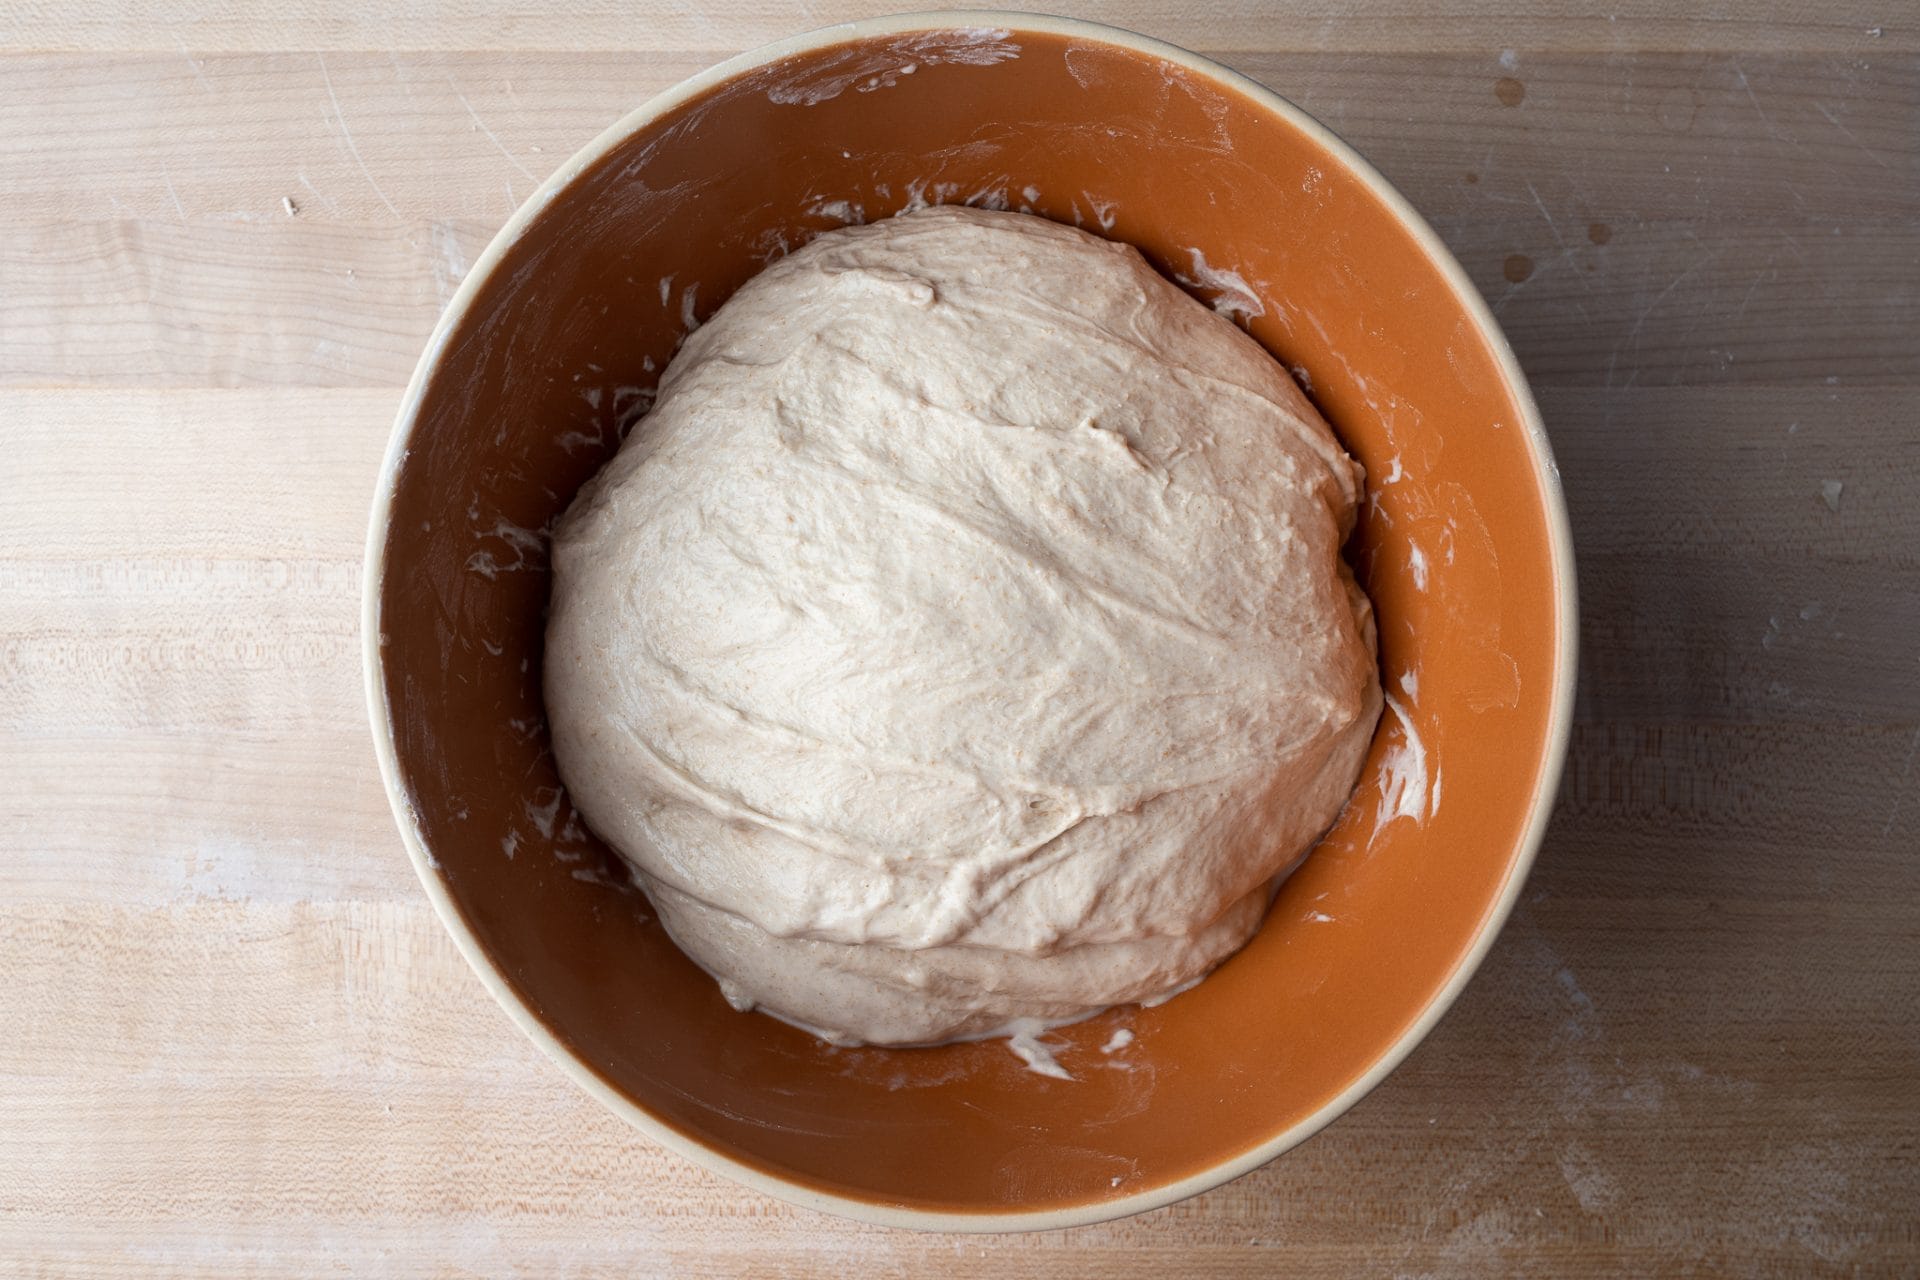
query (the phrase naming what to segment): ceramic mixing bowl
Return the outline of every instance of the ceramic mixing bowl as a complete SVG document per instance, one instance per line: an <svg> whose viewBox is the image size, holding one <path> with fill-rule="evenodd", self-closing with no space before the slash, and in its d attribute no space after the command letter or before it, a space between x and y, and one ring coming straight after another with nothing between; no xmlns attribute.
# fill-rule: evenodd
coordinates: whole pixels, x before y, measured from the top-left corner
<svg viewBox="0 0 1920 1280"><path fill-rule="evenodd" d="M653 1139L765 1193L866 1220L936 1228L1007 1229L1065 1226L1156 1207L1228 1180L1298 1143L1353 1104L1411 1050L1463 987L1510 910L1544 829L1567 738L1574 667L1573 566L1563 501L1538 414L1514 359L1482 300L1432 231L1378 173L1310 117L1254 82L1187 52L1111 28L1031 15L966 13L885 18L808 34L729 61L656 98L593 141L538 190L477 261L433 334L402 406L374 508L365 582L366 671L377 749L400 827L429 897L481 979L527 1034L582 1086ZM1000 1040L917 1050L835 1049L768 1017L732 1012L709 978L678 953L620 866L571 811L549 752L540 691L549 525L641 414L678 340L766 262L824 229L940 201L1028 211L1127 241L1291 366L1368 473L1369 502L1350 551L1377 610L1387 708L1345 816L1280 892L1256 940L1196 988L1155 1009L1123 1008L1050 1035L1067 1080L1033 1074Z"/></svg>

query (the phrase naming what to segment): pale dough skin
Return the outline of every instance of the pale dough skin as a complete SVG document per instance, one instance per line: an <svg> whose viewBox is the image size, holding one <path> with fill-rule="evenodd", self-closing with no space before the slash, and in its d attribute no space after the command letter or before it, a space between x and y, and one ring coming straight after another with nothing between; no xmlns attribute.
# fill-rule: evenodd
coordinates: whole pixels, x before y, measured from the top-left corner
<svg viewBox="0 0 1920 1280"><path fill-rule="evenodd" d="M840 1043L919 1044L995 1033L1017 1018L1059 1022L1177 990L1203 976L1257 931L1274 884L1335 819L1354 784L1381 708L1371 609L1340 556L1361 492L1361 472L1281 367L1250 338L1158 276L1133 249L1031 216L946 207L825 234L750 281L687 341L664 375L657 404L557 526L544 684L559 770L586 821L630 861L673 937L740 1008L758 1007Z"/></svg>

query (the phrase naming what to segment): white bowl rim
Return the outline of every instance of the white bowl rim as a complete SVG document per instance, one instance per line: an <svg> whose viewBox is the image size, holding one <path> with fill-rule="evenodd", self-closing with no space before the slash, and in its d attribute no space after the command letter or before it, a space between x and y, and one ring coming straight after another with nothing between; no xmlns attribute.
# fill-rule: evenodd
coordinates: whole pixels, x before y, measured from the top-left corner
<svg viewBox="0 0 1920 1280"><path fill-rule="evenodd" d="M1436 1025L1480 966L1510 915L1545 835L1570 740L1577 657L1577 600L1571 532L1561 479L1538 408L1517 359L1490 309L1456 259L1420 214L1366 159L1308 113L1248 76L1172 44L1107 24L1060 16L1000 10L939 10L882 16L825 27L760 46L704 70L634 109L577 152L529 196L475 261L441 316L406 389L377 482L363 573L362 646L366 693L382 780L411 860L436 913L479 978L520 1029L579 1086L653 1140L710 1170L789 1203L863 1222L929 1231L992 1232L1054 1230L1113 1220L1173 1204L1236 1179L1307 1140L1358 1102L1398 1066ZM875 36L981 28L1059 36L1121 47L1180 66L1254 102L1297 128L1341 160L1397 218L1438 269L1494 353L1523 423L1546 514L1556 601L1556 677L1542 762L1517 855L1478 935L1422 1012L1369 1068L1314 1113L1251 1149L1182 1179L1127 1196L1052 1209L990 1213L931 1210L831 1193L767 1173L678 1132L615 1089L556 1036L518 996L470 930L426 844L403 784L381 664L380 594L393 495L427 385L446 343L505 254L552 197L635 132L724 82L795 55Z"/></svg>

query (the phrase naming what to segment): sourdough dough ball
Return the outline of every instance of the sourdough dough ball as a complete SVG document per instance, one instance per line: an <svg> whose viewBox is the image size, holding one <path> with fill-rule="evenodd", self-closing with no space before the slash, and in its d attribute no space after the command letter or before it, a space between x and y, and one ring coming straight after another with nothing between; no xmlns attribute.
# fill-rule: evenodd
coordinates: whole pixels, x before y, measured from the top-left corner
<svg viewBox="0 0 1920 1280"><path fill-rule="evenodd" d="M586 821L630 861L675 940L742 1010L755 1006L841 1043L911 1044L992 1033L1016 1019L1066 1020L1175 991L1206 974L1257 930L1272 887L1336 817L1353 785L1380 709L1370 606L1340 557L1360 493L1360 471L1280 366L1247 336L1158 276L1133 249L1031 216L942 207L823 235L750 281L688 340L663 377L656 405L557 527L545 683L558 767Z"/></svg>

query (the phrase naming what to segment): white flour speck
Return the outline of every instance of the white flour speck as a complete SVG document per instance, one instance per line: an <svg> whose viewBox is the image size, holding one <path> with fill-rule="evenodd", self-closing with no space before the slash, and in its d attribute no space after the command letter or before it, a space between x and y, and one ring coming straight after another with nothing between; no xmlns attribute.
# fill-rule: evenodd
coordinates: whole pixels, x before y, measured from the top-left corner
<svg viewBox="0 0 1920 1280"><path fill-rule="evenodd" d="M1012 1021L1007 1027L1009 1048L1034 1073L1052 1078L1071 1081L1075 1078L1059 1064L1053 1053L1053 1047L1037 1038L1051 1028L1039 1019L1025 1018Z"/></svg>
<svg viewBox="0 0 1920 1280"><path fill-rule="evenodd" d="M1214 292L1211 304L1214 310L1230 319L1247 320L1262 316L1266 313L1265 305L1243 276L1237 272L1210 264L1200 247L1188 248L1191 276L1178 277L1188 286Z"/></svg>
<svg viewBox="0 0 1920 1280"><path fill-rule="evenodd" d="M1373 836L1377 837L1393 821L1404 817L1423 823L1432 814L1434 805L1431 796L1438 793L1438 770L1430 773L1425 745L1405 704L1390 693L1385 695L1386 707L1400 720L1402 738L1388 747L1381 758L1381 804L1374 821Z"/></svg>

